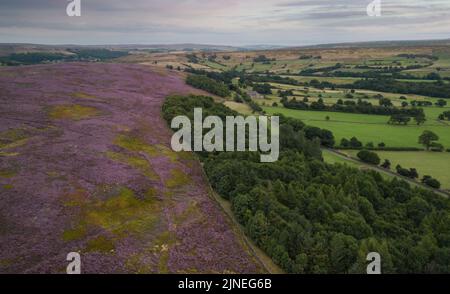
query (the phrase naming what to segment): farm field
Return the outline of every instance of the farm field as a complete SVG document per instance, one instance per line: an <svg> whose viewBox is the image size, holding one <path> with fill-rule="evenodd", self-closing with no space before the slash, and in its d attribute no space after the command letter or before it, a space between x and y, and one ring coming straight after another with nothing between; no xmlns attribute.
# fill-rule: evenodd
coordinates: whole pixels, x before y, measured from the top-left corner
<svg viewBox="0 0 450 294"><path fill-rule="evenodd" d="M338 84L345 84L360 79L351 77L329 77L319 76L323 72L318 71L319 75L313 77L296 76L303 70L311 69L318 70L334 66L338 63L343 67L339 69L351 73L359 73L387 67L396 68L404 67L402 73L409 73L414 76L421 77L430 73L438 73L443 77L450 77L450 55L447 47L437 50L433 47L422 46L406 48L402 47L382 48L344 48L322 49L303 49L305 48L279 50L232 52L179 52L161 53L141 52L118 59L125 62L150 64L163 67L169 64L183 69L187 67L208 69L214 71L222 71L231 70L244 71L248 73L269 73L288 76L300 81L315 79L322 81L328 81ZM265 62L255 62L255 58L262 55L269 60ZM196 54L198 61L192 62L186 55ZM420 55L436 56L440 59L433 61ZM401 56L403 54L419 55L413 59ZM405 69L409 66L420 66L420 68L412 69ZM418 82L432 82L425 80L411 80Z"/></svg>
<svg viewBox="0 0 450 294"><path fill-rule="evenodd" d="M391 161L393 170L399 164L405 168L416 168L421 179L424 175L431 175L440 181L443 189L450 190L450 175L447 168L450 166L450 153L422 152L404 152L376 151L376 152L382 160L387 159ZM341 152L345 152L356 159L358 151L350 150L346 150Z"/></svg>
<svg viewBox="0 0 450 294"><path fill-rule="evenodd" d="M333 132L337 143L339 144L340 140L344 138L350 139L353 135L365 144L371 142L375 144L383 142L389 147L422 147L418 142L418 138L424 130L429 130L435 132L440 138L439 142L447 148L450 148L450 126L441 123L436 121L428 121L422 126L411 124L407 126L388 125L389 116L385 116L358 114L354 114L332 112L293 110L279 107L262 107L270 115L278 113L291 117L299 119L309 125L327 129ZM329 121L325 120L327 116L331 117Z"/></svg>
<svg viewBox="0 0 450 294"><path fill-rule="evenodd" d="M252 110L247 104L234 102L235 101L228 101L224 102L224 105L231 109L236 111L244 115L248 115L252 114Z"/></svg>
<svg viewBox="0 0 450 294"><path fill-rule="evenodd" d="M383 178L387 180L391 180L396 177L396 176L390 173L376 168L368 164L358 161L354 161L350 154L348 159L343 158L340 156L326 149L322 149L322 154L324 161L325 162L331 164L342 164L347 165L351 167L357 168L361 170L375 170L380 173ZM410 182L411 184L416 185L415 182Z"/></svg>
<svg viewBox="0 0 450 294"><path fill-rule="evenodd" d="M292 90L297 99L301 99L307 96L310 102L317 101L317 99L321 97L324 101L325 104L335 104L340 98L344 101L356 101L360 99L364 101L370 102L375 105L378 105L378 99L374 98L376 95L380 95L391 100L392 104L397 107L402 107L402 102L423 101L427 101L435 104L440 98L429 97L421 95L405 95L394 93L357 89L355 93L352 93L353 98L347 98L346 95L350 93L348 89L342 89L338 88L333 90L329 89L317 89L312 87L308 87L275 83L268 83L273 87L272 92L273 95L267 95L266 98L274 98L279 101L281 99L277 95L278 90ZM441 107L430 107L423 107L424 109L433 108L437 114L436 116L449 108L449 106L443 108ZM403 99L399 98L403 96L405 97ZM310 79L306 80L310 82ZM293 98L291 95L289 98Z"/></svg>

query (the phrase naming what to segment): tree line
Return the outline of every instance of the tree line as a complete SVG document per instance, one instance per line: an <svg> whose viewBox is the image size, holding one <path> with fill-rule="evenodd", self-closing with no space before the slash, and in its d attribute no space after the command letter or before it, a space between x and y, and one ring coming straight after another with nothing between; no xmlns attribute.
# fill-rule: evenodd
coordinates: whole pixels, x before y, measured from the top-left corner
<svg viewBox="0 0 450 294"><path fill-rule="evenodd" d="M327 111L334 112L357 113L363 114L382 115L403 115L408 117L425 116L424 112L422 108L415 108L415 107L406 109L402 108L390 107L373 105L369 102L359 99L358 102L349 101L344 102L341 100L335 104L331 105L326 105L323 99L321 98L316 101L309 104L304 101L298 100L295 98L288 100L285 96L283 100L282 98L282 103L285 108L291 109L304 110Z"/></svg>
<svg viewBox="0 0 450 294"><path fill-rule="evenodd" d="M306 136L306 125L296 119L281 117L280 122L280 161L268 164L259 162L259 154L245 152L200 154L208 179L217 193L232 203L232 212L245 229L246 234L278 264L289 273L365 273L367 264L366 257L369 252L378 252L383 257L383 273L450 273L450 201L427 190L412 187L406 182L396 178L388 180L375 171L363 171L341 164L330 165L323 161L320 148L320 141L317 137L310 140ZM206 97L181 97L169 98L163 108L164 116L169 121L176 115L192 116L194 107L202 107L206 113L224 116L231 112Z"/></svg>
<svg viewBox="0 0 450 294"><path fill-rule="evenodd" d="M4 64L8 66L27 65L39 64L46 62L57 62L55 61L64 62L82 61L89 60L100 60L102 61L122 57L128 55L128 52L124 51L119 51L104 49L68 49L67 51L71 52L71 55L62 53L40 52L18 53L11 54L7 56L0 57L0 64Z"/></svg>

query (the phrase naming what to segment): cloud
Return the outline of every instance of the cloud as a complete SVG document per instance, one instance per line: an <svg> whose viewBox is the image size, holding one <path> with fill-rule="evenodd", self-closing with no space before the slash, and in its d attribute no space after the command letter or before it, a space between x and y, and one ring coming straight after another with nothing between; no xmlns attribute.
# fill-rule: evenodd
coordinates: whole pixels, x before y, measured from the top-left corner
<svg viewBox="0 0 450 294"><path fill-rule="evenodd" d="M397 39L434 38L450 37L450 0L382 0L383 16L378 18L368 17L366 13L366 7L371 1L365 0L219 0L82 0L82 17L69 17L64 13L68 0L1 0L0 5L0 42L20 42L57 43L103 44L108 43L165 43L194 42L238 45L251 44L272 44L295 45L349 41Z"/></svg>

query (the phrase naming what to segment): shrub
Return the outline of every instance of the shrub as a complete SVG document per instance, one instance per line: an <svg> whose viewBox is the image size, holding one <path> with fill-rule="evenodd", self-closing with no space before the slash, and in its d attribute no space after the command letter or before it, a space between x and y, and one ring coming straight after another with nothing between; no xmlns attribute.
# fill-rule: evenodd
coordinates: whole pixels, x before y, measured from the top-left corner
<svg viewBox="0 0 450 294"><path fill-rule="evenodd" d="M385 159L384 163L380 166L385 169L389 169L390 171L391 166L391 162L387 159Z"/></svg>
<svg viewBox="0 0 450 294"><path fill-rule="evenodd" d="M234 101L238 103L243 103L243 100L241 96L237 95L234 97Z"/></svg>
<svg viewBox="0 0 450 294"><path fill-rule="evenodd" d="M414 168L408 169L410 170L401 167L400 165L397 165L396 169L398 174L402 176L407 177L413 179L417 179L419 176L417 170Z"/></svg>
<svg viewBox="0 0 450 294"><path fill-rule="evenodd" d="M340 146L343 147L347 148L350 147L350 141L347 139L343 138L341 141Z"/></svg>
<svg viewBox="0 0 450 294"><path fill-rule="evenodd" d="M442 152L444 151L444 147L443 145L439 143L433 142L431 145L431 146L430 150L434 152Z"/></svg>
<svg viewBox="0 0 450 294"><path fill-rule="evenodd" d="M422 182L424 184L428 186L436 189L440 189L441 185L441 183L437 180L433 178L430 176L427 175L423 177Z"/></svg>
<svg viewBox="0 0 450 294"><path fill-rule="evenodd" d="M367 150L361 150L357 155L360 160L367 163L375 165L379 165L381 160L380 160L379 156L375 153Z"/></svg>
<svg viewBox="0 0 450 294"><path fill-rule="evenodd" d="M248 103L250 107L251 107L254 112L260 112L264 110L256 103L252 101L251 101L249 102Z"/></svg>
<svg viewBox="0 0 450 294"><path fill-rule="evenodd" d="M359 141L356 137L352 137L350 140L350 146L356 148L361 148L363 146L362 142Z"/></svg>
<svg viewBox="0 0 450 294"><path fill-rule="evenodd" d="M254 84L253 86L253 90L260 94L264 95L268 94L272 94L271 85L267 83L263 83L265 84Z"/></svg>

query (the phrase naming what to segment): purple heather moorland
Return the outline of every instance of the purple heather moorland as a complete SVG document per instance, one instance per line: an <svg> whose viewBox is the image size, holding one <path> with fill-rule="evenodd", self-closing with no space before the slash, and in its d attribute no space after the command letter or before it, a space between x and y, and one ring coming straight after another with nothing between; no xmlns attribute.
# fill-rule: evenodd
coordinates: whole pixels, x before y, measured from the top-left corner
<svg viewBox="0 0 450 294"><path fill-rule="evenodd" d="M190 153L174 153L169 147L172 133L161 116L161 106L166 96L175 93L185 94L199 92L185 85L182 78L174 74L161 74L141 65L72 63L70 64L42 65L0 69L0 273L64 273L67 265L66 256L69 252L81 252L83 273L253 273L262 271L238 233L212 197L198 160Z"/></svg>

